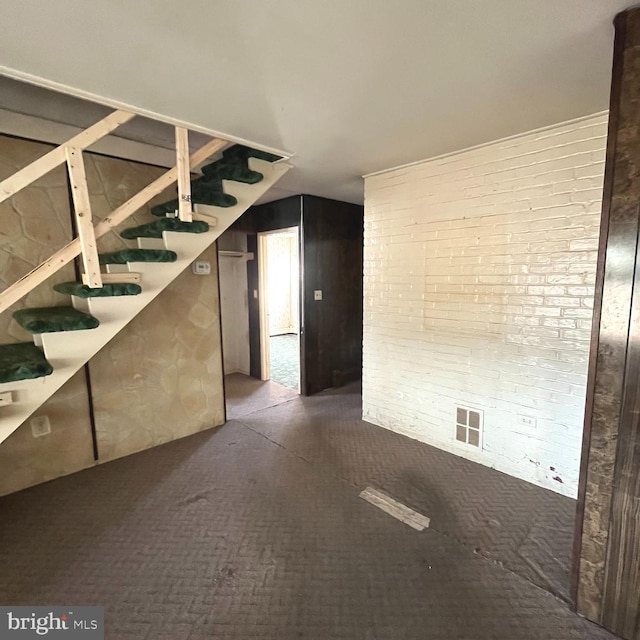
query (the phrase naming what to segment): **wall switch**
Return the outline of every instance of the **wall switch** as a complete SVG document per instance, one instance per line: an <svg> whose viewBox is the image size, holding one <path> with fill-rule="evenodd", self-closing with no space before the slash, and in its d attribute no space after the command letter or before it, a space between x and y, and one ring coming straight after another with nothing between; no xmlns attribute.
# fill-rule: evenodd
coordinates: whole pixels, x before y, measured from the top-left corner
<svg viewBox="0 0 640 640"><path fill-rule="evenodd" d="M322 299L322 290L314 290L314 300L317 301L321 301Z"/></svg>
<svg viewBox="0 0 640 640"><path fill-rule="evenodd" d="M49 417L45 415L35 417L30 420L31 431L34 438L41 437L47 435L51 433L51 427Z"/></svg>
<svg viewBox="0 0 640 640"><path fill-rule="evenodd" d="M192 272L197 275L211 275L211 263L207 261L195 261L192 265Z"/></svg>
<svg viewBox="0 0 640 640"><path fill-rule="evenodd" d="M254 299L258 299L258 291L259 290L255 289L253 291L253 297Z"/></svg>
<svg viewBox="0 0 640 640"><path fill-rule="evenodd" d="M12 393L10 392L2 392L4 393L0 393L0 407L12 404L13 399L12 398Z"/></svg>

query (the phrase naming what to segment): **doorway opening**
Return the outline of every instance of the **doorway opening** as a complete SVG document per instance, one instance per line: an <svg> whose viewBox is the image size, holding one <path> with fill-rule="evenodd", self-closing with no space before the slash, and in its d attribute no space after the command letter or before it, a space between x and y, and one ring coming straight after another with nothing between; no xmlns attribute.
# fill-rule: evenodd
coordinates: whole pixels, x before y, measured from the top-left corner
<svg viewBox="0 0 640 640"><path fill-rule="evenodd" d="M259 410L285 402L297 397L299 390L283 386L259 374L252 378L252 354L249 313L254 303L258 319L258 299L267 296L261 290L259 295L256 236L248 252L248 234L241 230L228 230L218 240L218 261L224 382L226 419L231 420L240 418ZM249 273L255 270L256 277L249 277ZM273 288L279 290L275 284ZM288 330L289 326L282 328Z"/></svg>
<svg viewBox="0 0 640 640"><path fill-rule="evenodd" d="M269 380L300 393L300 259L298 226L290 228L258 234L260 326L261 340L261 372L263 380Z"/></svg>

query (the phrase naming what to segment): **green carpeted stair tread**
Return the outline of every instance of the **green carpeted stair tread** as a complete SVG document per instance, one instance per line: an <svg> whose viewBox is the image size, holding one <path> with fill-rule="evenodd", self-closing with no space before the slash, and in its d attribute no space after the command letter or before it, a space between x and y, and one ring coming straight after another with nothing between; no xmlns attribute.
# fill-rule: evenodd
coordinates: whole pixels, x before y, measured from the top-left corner
<svg viewBox="0 0 640 640"><path fill-rule="evenodd" d="M0 345L0 383L7 383L22 380L39 378L50 375L53 371L51 364L47 361L42 351L31 342L19 343Z"/></svg>
<svg viewBox="0 0 640 640"><path fill-rule="evenodd" d="M175 262L177 259L177 255L174 251L155 249L146 249L128 248L117 251L108 253L100 254L99 257L100 264L125 264L129 262Z"/></svg>
<svg viewBox="0 0 640 640"><path fill-rule="evenodd" d="M234 160L231 161L223 159L202 167L203 176L207 181L220 180L230 180L250 184L255 184L261 181L264 177L262 173L249 169L245 162Z"/></svg>
<svg viewBox="0 0 640 640"><path fill-rule="evenodd" d="M135 283L108 283L99 288L91 288L79 282L66 282L53 285L53 289L62 294L75 296L80 298L107 297L138 295L142 290L141 286Z"/></svg>
<svg viewBox="0 0 640 640"><path fill-rule="evenodd" d="M237 144L223 151L223 159L227 160L230 159L238 159L246 161L249 158L254 158L270 162L274 162L281 159L282 157L271 153L251 148L240 144Z"/></svg>
<svg viewBox="0 0 640 640"><path fill-rule="evenodd" d="M260 182L264 176L260 173L248 168L248 159L252 157L270 162L274 162L280 159L280 156L257 150L241 145L234 145L223 152L223 157L216 162L206 165L202 169L204 175L191 181L192 203L222 207L231 207L237 205L237 200L234 196L224 193L223 189L222 180L232 180L252 184ZM156 216L161 217L171 214L179 207L176 199L155 206L151 209L151 213Z"/></svg>
<svg viewBox="0 0 640 640"><path fill-rule="evenodd" d="M184 222L175 218L161 218L152 222L123 230L120 234L124 239L134 239L139 237L162 238L163 231L169 231L185 233L205 233L209 231L209 224L203 221Z"/></svg>
<svg viewBox="0 0 640 640"><path fill-rule="evenodd" d="M35 334L93 329L99 326L99 319L80 311L70 306L63 306L59 307L31 308L20 309L12 314L18 324L31 333Z"/></svg>
<svg viewBox="0 0 640 640"><path fill-rule="evenodd" d="M204 187L202 183L197 183L198 179L192 182L192 204L200 204L227 208L237 205L237 200L234 196L225 193L221 190L212 190L207 183ZM162 217L169 213L174 213L178 208L178 200L177 199L155 206L151 209L151 213L155 216Z"/></svg>

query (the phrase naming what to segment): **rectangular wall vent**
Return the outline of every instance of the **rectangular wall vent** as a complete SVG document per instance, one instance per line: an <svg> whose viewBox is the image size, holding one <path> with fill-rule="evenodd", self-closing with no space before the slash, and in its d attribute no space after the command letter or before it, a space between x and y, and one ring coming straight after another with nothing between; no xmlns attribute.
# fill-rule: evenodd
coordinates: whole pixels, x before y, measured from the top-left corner
<svg viewBox="0 0 640 640"><path fill-rule="evenodd" d="M482 436L483 412L479 410L462 407L456 407L456 440L481 449Z"/></svg>

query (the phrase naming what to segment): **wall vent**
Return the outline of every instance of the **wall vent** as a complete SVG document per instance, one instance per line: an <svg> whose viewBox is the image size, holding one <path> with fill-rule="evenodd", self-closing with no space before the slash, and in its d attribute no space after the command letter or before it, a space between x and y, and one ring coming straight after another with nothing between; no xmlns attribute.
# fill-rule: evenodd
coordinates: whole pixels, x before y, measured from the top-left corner
<svg viewBox="0 0 640 640"><path fill-rule="evenodd" d="M482 438L483 412L479 410L462 407L456 407L456 440L478 448L482 448Z"/></svg>

